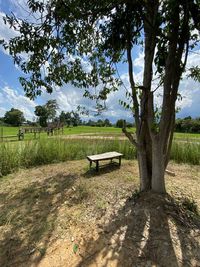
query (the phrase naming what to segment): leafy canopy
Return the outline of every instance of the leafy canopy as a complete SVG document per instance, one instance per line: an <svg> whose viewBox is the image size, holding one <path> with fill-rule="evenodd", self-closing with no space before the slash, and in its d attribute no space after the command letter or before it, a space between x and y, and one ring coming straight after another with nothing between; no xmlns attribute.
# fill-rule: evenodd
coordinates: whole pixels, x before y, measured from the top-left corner
<svg viewBox="0 0 200 267"><path fill-rule="evenodd" d="M16 126L20 126L25 120L23 113L23 112L18 109L12 108L11 109L11 110L6 112L4 116L4 122L11 125Z"/></svg>
<svg viewBox="0 0 200 267"><path fill-rule="evenodd" d="M50 93L57 87L69 82L76 87L85 88L84 96L96 100L98 109L104 108L104 102L110 92L118 89L121 84L121 80L116 76L116 64L127 59L126 52L129 45L131 49L138 44L143 47L144 35L144 23L150 23L147 18L148 7L149 3L145 0L106 0L102 1L96 0L91 1L79 0L52 0L46 1L32 0L28 0L29 9L36 19L27 20L20 20L13 15L5 17L5 22L17 30L20 34L8 43L4 43L4 47L9 49L10 54L13 56L15 63L19 65L25 74L25 77L20 77L20 81L25 90L27 96L33 98L41 94L44 88ZM200 29L200 6L199 1L191 0L186 1L178 0L169 0L157 1L153 0L151 6L159 5L158 12L153 25L155 29L157 48L154 60L155 66L155 71L159 76L160 79L159 86L162 82L168 51L168 45L172 37L171 34L174 26L171 22L176 10L178 10L180 17L179 25L176 26L180 28L179 43L181 43L182 34L181 30L184 29L186 38L182 42L186 49L186 53L197 45L199 40L199 35L193 30ZM196 67L191 69L191 76L199 80L199 69ZM188 17L186 25L184 25L186 21L184 15L187 10ZM29 56L25 60L22 55L25 52ZM90 87L96 87L95 93L91 92ZM183 68L181 71L185 70L184 58L182 64ZM138 91L143 87L138 86Z"/></svg>
<svg viewBox="0 0 200 267"><path fill-rule="evenodd" d="M57 110L59 108L57 103L56 100L50 100L44 105L40 105L35 107L35 112L34 112L37 117L38 115L39 121L40 126L45 127L47 126L47 123L51 121L51 122L55 119Z"/></svg>

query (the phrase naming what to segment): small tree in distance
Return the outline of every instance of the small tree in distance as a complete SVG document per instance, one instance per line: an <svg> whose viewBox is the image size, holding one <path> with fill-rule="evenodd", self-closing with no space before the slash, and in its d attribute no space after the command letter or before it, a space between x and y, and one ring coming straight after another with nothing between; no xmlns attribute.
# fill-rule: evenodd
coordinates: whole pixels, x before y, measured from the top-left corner
<svg viewBox="0 0 200 267"><path fill-rule="evenodd" d="M39 122L40 126L45 127L47 127L48 123L49 122L53 122L56 116L56 112L58 108L58 104L57 104L56 100L50 100L44 105L40 105L35 107L35 115L39 118Z"/></svg>
<svg viewBox="0 0 200 267"><path fill-rule="evenodd" d="M116 126L118 128L123 128L124 124L125 123L123 119L119 119L118 121L117 119Z"/></svg>
<svg viewBox="0 0 200 267"><path fill-rule="evenodd" d="M188 53L198 45L200 25L200 2L195 0L183 0L145 1L130 0L81 1L75 0L69 1L61 0L47 1L29 0L28 4L31 12L41 17L36 22L24 20L18 20L14 15L6 18L7 24L19 31L19 35L8 42L4 42L4 47L8 48L15 61L25 73L29 74L28 78L19 78L27 96L33 98L41 94L44 87L51 94L55 85L59 86L71 82L75 87L85 88L84 96L96 100L97 108L101 111L109 93L117 91L122 81L116 77L117 64L123 62L128 71L130 87L125 91L127 101L122 104L132 112L136 127L136 135L134 136L124 128L124 132L132 144L137 147L140 176L140 191L152 191L160 193L166 192L164 175L169 159L175 121L175 106L178 94L179 85L182 75L186 70ZM133 52L138 46L144 50L144 63L143 80L140 85L136 84L134 75ZM200 70L199 66L193 66L188 74L196 80L200 80ZM158 108L155 104L155 95L159 87L162 91L162 105ZM23 52L30 53L25 62L19 54ZM42 73L42 66L46 67L48 61L48 71ZM85 61L89 64L90 68L85 68ZM93 94L91 87L97 88Z"/></svg>
<svg viewBox="0 0 200 267"><path fill-rule="evenodd" d="M75 126L76 126L80 125L81 121L79 114L76 112L75 111L67 112L62 111L59 117L60 122L62 122L68 126L69 127L70 125Z"/></svg>

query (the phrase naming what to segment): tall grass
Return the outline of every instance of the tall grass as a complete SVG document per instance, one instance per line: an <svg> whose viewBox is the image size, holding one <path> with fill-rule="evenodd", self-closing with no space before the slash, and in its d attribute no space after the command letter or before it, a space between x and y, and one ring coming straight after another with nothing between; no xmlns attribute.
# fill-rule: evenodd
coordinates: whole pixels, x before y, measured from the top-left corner
<svg viewBox="0 0 200 267"><path fill-rule="evenodd" d="M26 168L46 164L59 162L69 160L84 159L88 155L89 155L111 151L117 151L123 153L125 159L132 159L136 158L136 149L130 144L128 140L118 141L120 140L92 140L94 139L86 140L87 139L66 140L57 138L47 139L46 138L41 140L13 143L6 143L0 144L0 175L5 175L14 171L20 168ZM171 156L172 159L179 163L181 162L193 164L200 164L200 144L184 143L174 143L172 147Z"/></svg>
<svg viewBox="0 0 200 267"><path fill-rule="evenodd" d="M172 146L171 155L170 153L170 158L178 163L187 163L195 165L199 165L200 163L200 143L184 142L174 142Z"/></svg>
<svg viewBox="0 0 200 267"><path fill-rule="evenodd" d="M42 139L37 141L32 141L17 143L6 143L0 144L0 174L5 175L12 172L20 167L24 168L46 164L59 162L69 160L81 159L86 158L87 155L102 153L115 150L123 153L126 159L132 159L136 157L136 151L134 147L130 145L129 141L107 140L79 140L81 139L73 140L51 139Z"/></svg>

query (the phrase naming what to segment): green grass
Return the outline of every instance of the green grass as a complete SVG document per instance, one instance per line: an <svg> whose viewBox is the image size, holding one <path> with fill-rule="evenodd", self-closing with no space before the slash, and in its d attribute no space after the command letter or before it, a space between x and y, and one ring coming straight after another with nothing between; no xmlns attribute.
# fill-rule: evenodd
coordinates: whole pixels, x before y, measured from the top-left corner
<svg viewBox="0 0 200 267"><path fill-rule="evenodd" d="M199 142L200 140L200 134L196 133L174 133L174 140L175 140L179 141L177 140L190 141L195 141Z"/></svg>
<svg viewBox="0 0 200 267"><path fill-rule="evenodd" d="M108 134L117 135L122 134L122 130L120 128L112 127L99 127L83 126L80 126L76 127L64 127L64 135L84 134L88 133L97 134L95 135L102 134ZM190 140L192 141L197 139L198 142L200 139L200 134L186 133L175 133L174 135L174 139L180 140L184 140L188 141ZM17 135L19 128L20 127L10 127L4 126L4 127L0 127L0 137L1 135L1 129L3 128L3 134L6 135ZM25 140L28 139L33 139L34 135L32 134L25 134ZM40 137L46 137L47 135L46 133L42 133L41 132ZM136 130L133 128L132 128L129 130L133 132Z"/></svg>
<svg viewBox="0 0 200 267"><path fill-rule="evenodd" d="M199 165L200 163L200 143L196 143L186 142L182 143L174 142L172 146L170 158L178 163L187 163L195 165Z"/></svg>
<svg viewBox="0 0 200 267"><path fill-rule="evenodd" d="M51 163L69 160L82 159L86 158L87 155L101 153L109 151L118 151L124 154L125 159L132 159L136 157L136 149L130 144L128 140L110 140L86 139L82 140L77 138L72 140L68 139L54 138L48 138L46 133L40 133L40 139L33 140L34 136L33 134L25 134L25 138L26 142L8 142L0 143L0 175L5 175L14 171L20 168L27 168L34 166ZM193 134L175 133L171 154L171 159L179 163L200 164L200 134ZM66 127L64 129L64 135L86 134L91 133L97 135L111 135L116 137L122 133L120 128L110 127L101 127L79 126L70 128ZM19 128L17 127L3 127L3 131L4 135L17 135ZM134 131L133 127L130 131ZM1 128L0 129L0 135L1 133Z"/></svg>
<svg viewBox="0 0 200 267"><path fill-rule="evenodd" d="M99 127L83 126L80 126L76 127L64 127L64 130L63 135L89 134L100 135L107 135L109 134L113 136L122 134L122 129L114 127ZM11 135L15 135L17 136L19 129L19 127L9 127L3 126L5 127L0 127L0 142L1 140L2 128L3 130L3 135L6 136ZM24 140L33 140L34 138L34 134L32 133L29 133L24 135ZM44 133L37 134L37 138L47 138L47 134L46 132L42 132ZM3 140L5 141L9 141L13 140L14 141L18 141L18 139L16 138L10 137L12 138L7 138ZM134 128L129 129L133 132L134 132Z"/></svg>
<svg viewBox="0 0 200 267"><path fill-rule="evenodd" d="M3 131L3 135L17 135L18 133L19 127L11 127L5 126L1 127L0 125L0 137L2 133L2 129Z"/></svg>
<svg viewBox="0 0 200 267"><path fill-rule="evenodd" d="M123 153L125 159L132 159L136 158L136 150L130 143L128 140L111 140L101 139L99 140L95 139L85 140L77 139L45 138L43 139L24 142L9 143L9 142L0 144L0 174L5 175L14 171L20 168L27 168L40 165L53 163L70 160L85 159L87 155L102 153L110 151L117 151ZM188 142L177 142L173 144L171 154L171 159L179 163L200 164L200 144L196 143L195 144Z"/></svg>
<svg viewBox="0 0 200 267"><path fill-rule="evenodd" d="M57 138L53 138L51 139L43 139L32 141L13 143L4 143L0 144L0 171L1 175L5 175L14 171L21 167L24 168L63 161L69 160L82 159L86 158L87 155L101 153L115 150L123 153L126 159L131 159L135 158L136 154L136 150L128 141L108 140L83 140L85 141L79 139L75 140L64 140Z"/></svg>
<svg viewBox="0 0 200 267"><path fill-rule="evenodd" d="M101 127L83 126L80 126L76 127L65 127L64 129L64 133L65 135L78 134L90 133L97 134L105 133L106 134L110 133L111 134L120 134L122 133L122 129L114 127ZM131 130L133 131L133 127Z"/></svg>
<svg viewBox="0 0 200 267"><path fill-rule="evenodd" d="M64 127L64 135L78 134L91 133L115 133L119 134L123 132L122 131L120 128L112 127L101 127L83 126L78 126L76 127ZM4 126L4 127L0 127L0 135L1 133L1 129L3 128L3 134L6 135L14 135L18 133L19 127L12 127ZM133 130L133 129L134 128L130 129ZM21 128L23 128L22 126ZM26 128L25 126L24 128ZM45 134L46 136L46 133Z"/></svg>

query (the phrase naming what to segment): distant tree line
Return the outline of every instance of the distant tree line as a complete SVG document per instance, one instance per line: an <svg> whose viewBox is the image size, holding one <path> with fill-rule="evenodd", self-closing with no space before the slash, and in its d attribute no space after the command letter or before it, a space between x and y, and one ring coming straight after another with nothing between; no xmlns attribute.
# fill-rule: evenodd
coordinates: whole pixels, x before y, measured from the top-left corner
<svg viewBox="0 0 200 267"><path fill-rule="evenodd" d="M191 118L191 116L189 116L182 119L177 119L175 125L175 130L176 132L191 133L200 133L200 117L195 119Z"/></svg>
<svg viewBox="0 0 200 267"><path fill-rule="evenodd" d="M104 119L106 120L99 119L96 121L89 119L91 120L86 121L88 122L83 122L82 124L87 126L102 127L111 127L112 125L112 123L108 120L110 119Z"/></svg>

